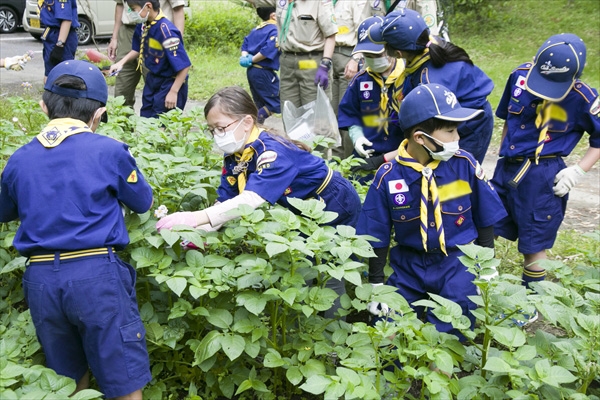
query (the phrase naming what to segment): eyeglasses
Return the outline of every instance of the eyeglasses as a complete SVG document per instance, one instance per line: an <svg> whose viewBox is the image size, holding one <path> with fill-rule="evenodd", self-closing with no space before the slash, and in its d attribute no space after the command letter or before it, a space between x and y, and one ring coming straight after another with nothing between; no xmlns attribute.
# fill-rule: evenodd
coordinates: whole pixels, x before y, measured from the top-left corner
<svg viewBox="0 0 600 400"><path fill-rule="evenodd" d="M232 125L239 120L235 120L223 127L220 127L208 128L208 131L214 136L216 136L221 137L225 135L226 131L226 129Z"/></svg>

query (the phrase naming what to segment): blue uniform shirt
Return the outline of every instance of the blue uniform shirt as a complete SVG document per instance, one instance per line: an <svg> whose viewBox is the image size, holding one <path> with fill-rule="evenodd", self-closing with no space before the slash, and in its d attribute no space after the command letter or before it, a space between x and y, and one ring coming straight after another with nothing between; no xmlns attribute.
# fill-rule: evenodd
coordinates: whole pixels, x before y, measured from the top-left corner
<svg viewBox="0 0 600 400"><path fill-rule="evenodd" d="M192 65L185 50L181 33L172 22L167 19L161 12L158 16L156 20L145 24L138 24L135 29L132 44L132 49L142 54L144 64L152 74L166 78L173 77L180 71ZM150 29L146 34L142 31L146 29Z"/></svg>
<svg viewBox="0 0 600 400"><path fill-rule="evenodd" d="M553 117L548 129L546 141L540 155L553 155L568 156L582 137L584 132L589 132L589 143L591 147L600 148L600 119L599 114L600 108L598 92L581 81L577 80L568 95L561 101L554 104ZM527 63L520 66L512 72L507 81L503 95L496 111L496 116L507 121L507 134L501 145L500 156L507 157L534 156L540 132L536 126L535 121L543 100L527 91L525 87L525 78L532 64Z"/></svg>
<svg viewBox="0 0 600 400"><path fill-rule="evenodd" d="M278 203L288 207L287 196L305 199L313 197L318 198L315 192L327 177L329 169L324 160L310 153L299 148L294 144L273 136L264 131L259 134L257 140L245 146L254 148L254 154L247 166L247 181L245 189L256 193L271 204ZM224 167L220 185L218 189L219 201L231 199L239 194L237 179L238 174L233 171L238 164L235 155L227 155L224 159Z"/></svg>
<svg viewBox="0 0 600 400"><path fill-rule="evenodd" d="M275 21L265 21L251 31L244 39L241 50L249 53L255 55L260 52L266 59L262 60L255 64L275 70L279 70L279 50L277 46L277 37L278 33Z"/></svg>
<svg viewBox="0 0 600 400"><path fill-rule="evenodd" d="M380 105L382 86L377 82L382 82L381 75L372 71L360 70L350 83L339 105L338 116L338 124L340 128L348 128L355 125L362 126L365 137L374 144L368 148L375 150L375 155L383 154L397 149L403 138L403 133L396 121L388 121L388 135L380 127ZM397 97L397 91L402 90L401 81L398 85L391 85L388 89L388 115L392 118L397 118L397 114L393 109L393 99ZM373 79L374 74L379 79Z"/></svg>
<svg viewBox="0 0 600 400"><path fill-rule="evenodd" d="M139 213L147 212L152 203L152 191L137 167L136 162L129 152L127 145L108 137L92 133L81 121L66 118L52 120L44 131L50 142L60 142L55 147L45 147L37 137L19 149L10 157L2 174L0 188L0 222L6 222L19 218L21 222L13 242L16 249L24 256L62 251L70 251L111 246L121 249L129 242L120 203Z"/></svg>
<svg viewBox="0 0 600 400"><path fill-rule="evenodd" d="M457 245L467 244L478 238L477 228L489 227L505 216L506 212L494 188L486 178L482 168L469 153L459 150L449 161L441 162L434 172L435 181L438 187L446 245L449 250ZM424 251L420 231L420 206L422 173L392 160L379 168L367 194L357 226L357 233L371 235L381 241L372 243L374 248L388 247L392 239L390 233L393 227L395 233L394 238L399 246L409 247L419 251ZM439 248L439 240L436 230L433 209L429 201L427 243L428 249Z"/></svg>
<svg viewBox="0 0 600 400"><path fill-rule="evenodd" d="M80 26L78 20L78 16L76 0L45 0L40 8L40 22L48 27L60 27L62 20L70 20L72 29Z"/></svg>

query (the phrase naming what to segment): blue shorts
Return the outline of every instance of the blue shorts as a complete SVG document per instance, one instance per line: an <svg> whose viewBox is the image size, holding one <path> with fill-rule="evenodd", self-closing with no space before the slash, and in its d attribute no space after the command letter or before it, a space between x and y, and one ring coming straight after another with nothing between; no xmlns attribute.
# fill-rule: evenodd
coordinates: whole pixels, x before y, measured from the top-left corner
<svg viewBox="0 0 600 400"><path fill-rule="evenodd" d="M492 182L504 205L508 215L494 225L494 233L509 240L519 239L518 246L519 252L523 254L534 254L553 247L560 226L564 218L568 196L560 197L555 196L553 190L555 176L561 169L565 168L565 163L561 157L545 159L539 159L539 165L532 163L527 173L516 188L508 184L515 176L523 163L519 161L512 162L505 158L498 160Z"/></svg>
<svg viewBox="0 0 600 400"><path fill-rule="evenodd" d="M279 79L275 71L254 66L247 69L247 77L249 85L254 102L258 109L266 106L271 113L281 113L279 93Z"/></svg>
<svg viewBox="0 0 600 400"><path fill-rule="evenodd" d="M145 340L145 329L138 310L135 287L136 274L133 268L110 252L110 255L85 257L54 262L32 262L27 268L23 277L25 298L29 306L38 338L46 357L47 366L59 373L79 381L88 370L88 366L105 396L111 398L126 395L144 387L151 379L148 355Z"/></svg>
<svg viewBox="0 0 600 400"><path fill-rule="evenodd" d="M46 78L50 72L56 65L50 61L50 55L55 46L58 39L60 28L47 28L42 37L43 43L43 56ZM74 59L78 44L78 37L75 28L72 28L67 37L64 47L63 61Z"/></svg>
<svg viewBox="0 0 600 400"><path fill-rule="evenodd" d="M424 299L430 299L428 293L433 293L439 295L460 305L463 313L471 322L471 326L474 326L475 318L470 311L476 309L476 305L467 297L477 295L476 285L472 282L475 278L458 259L463 253L457 249L448 249L448 257L442 253L427 253L406 247L395 246L390 253L390 264L394 271L385 284L398 288L398 293L402 295L412 307L413 302ZM428 309L424 316L426 321L435 325L438 331L453 334L464 340L463 335L449 324L441 321ZM416 306L415 310L419 316L423 313L424 309Z"/></svg>

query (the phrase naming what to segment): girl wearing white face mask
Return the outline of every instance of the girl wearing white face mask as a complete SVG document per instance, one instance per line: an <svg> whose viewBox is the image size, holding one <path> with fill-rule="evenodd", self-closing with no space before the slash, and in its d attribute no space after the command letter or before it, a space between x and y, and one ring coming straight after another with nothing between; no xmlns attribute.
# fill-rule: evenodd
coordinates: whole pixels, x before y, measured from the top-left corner
<svg viewBox="0 0 600 400"><path fill-rule="evenodd" d="M393 272L385 283L397 287L399 293L411 304L418 300L429 299L429 293L435 293L460 305L465 316L473 323L475 319L470 311L477 307L468 297L476 294L476 287L473 283L474 277L459 260L462 253L457 246L472 243L494 248L493 225L507 215L498 195L486 178L482 168L470 153L457 149L458 134L457 126L482 114L482 110L462 108L453 92L440 84L419 85L405 97L399 114L400 124L406 138L400 145L395 159L385 164L378 170L364 202L356 233L373 236L379 240L372 243L376 257L369 259L369 282L376 286L385 282L384 267L387 261L388 250L393 238L397 245L391 249L389 259ZM416 310L428 322L435 324L438 331L455 334L462 340L466 339L449 323L442 322L430 311L417 306ZM386 304L374 302L369 305L370 312L376 315L389 311Z"/></svg>
<svg viewBox="0 0 600 400"><path fill-rule="evenodd" d="M323 201L326 205L325 210L337 213L337 218L326 225L355 225L361 208L360 199L351 182L329 168L323 159L312 154L306 145L267 132L257 126L257 108L248 93L242 88L233 86L222 89L209 99L204 109L208 130L214 137L216 144L225 153L221 183L218 189L218 203L203 210L192 212L178 212L162 218L156 225L157 229L169 229L176 225L186 225L210 230L217 229L226 222L236 217L227 214L242 204L255 208L266 202L273 204L277 203L296 212L288 202L288 198L315 199ZM345 291L343 282L331 278L326 285L341 296ZM339 307L339 303L325 313L325 317L333 317L333 312Z"/></svg>
<svg viewBox="0 0 600 400"><path fill-rule="evenodd" d="M341 129L348 129L354 148L354 155L365 159L365 163L357 168L362 170L373 171L386 161L392 160L402 139L402 133L397 124L397 114L398 110L393 99L402 89L401 85L404 79L404 61L387 56L383 45L374 44L368 37L367 32L372 24L384 21L381 17L370 17L361 23L358 30L358 41L352 54L363 53L366 68L360 71L351 82L339 106L338 117L338 124ZM362 180L370 179L370 175Z"/></svg>

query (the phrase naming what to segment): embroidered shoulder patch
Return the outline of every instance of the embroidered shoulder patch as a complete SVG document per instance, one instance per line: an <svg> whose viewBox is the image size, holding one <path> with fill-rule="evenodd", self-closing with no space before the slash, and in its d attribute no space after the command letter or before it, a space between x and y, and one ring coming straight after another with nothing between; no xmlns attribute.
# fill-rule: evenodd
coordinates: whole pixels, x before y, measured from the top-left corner
<svg viewBox="0 0 600 400"><path fill-rule="evenodd" d="M261 167L266 164L269 164L276 160L278 154L274 151L269 150L264 152L258 157L257 162L257 168Z"/></svg>
<svg viewBox="0 0 600 400"><path fill-rule="evenodd" d="M597 116L599 116L598 115L600 111L600 96L595 99L590 108L590 114Z"/></svg>
<svg viewBox="0 0 600 400"><path fill-rule="evenodd" d="M172 37L162 42L162 45L165 49L170 50L177 49L180 43L180 39L176 37Z"/></svg>
<svg viewBox="0 0 600 400"><path fill-rule="evenodd" d="M236 184L237 180L234 176L229 176L225 179L227 179L228 183L232 186Z"/></svg>
<svg viewBox="0 0 600 400"><path fill-rule="evenodd" d="M485 172L481 165L477 162L475 170L476 177L481 180L486 180L486 177Z"/></svg>
<svg viewBox="0 0 600 400"><path fill-rule="evenodd" d="M135 170L133 170L130 174L128 178L127 177L127 182L130 183L136 183L138 180L137 171Z"/></svg>

